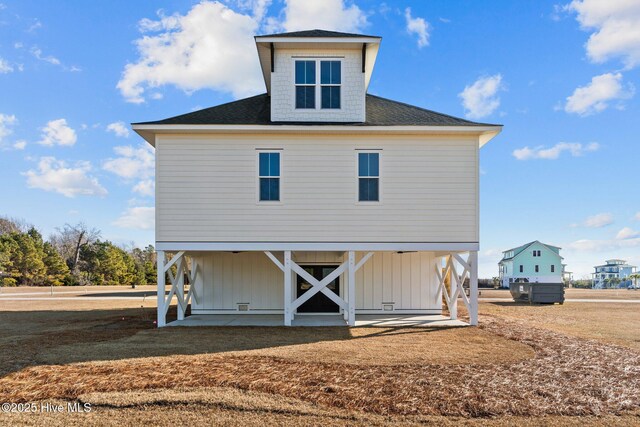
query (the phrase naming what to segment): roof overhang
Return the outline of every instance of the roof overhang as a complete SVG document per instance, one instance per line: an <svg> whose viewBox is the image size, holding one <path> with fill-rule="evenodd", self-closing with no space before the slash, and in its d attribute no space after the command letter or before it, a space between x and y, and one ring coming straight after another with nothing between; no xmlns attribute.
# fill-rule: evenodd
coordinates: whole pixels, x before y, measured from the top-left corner
<svg viewBox="0 0 640 427"><path fill-rule="evenodd" d="M280 251L286 250L297 251L414 251L433 251L460 252L479 251L479 242L245 242L241 241L231 242L189 242L167 241L156 241L156 250L175 251Z"/></svg>
<svg viewBox="0 0 640 427"><path fill-rule="evenodd" d="M369 134L388 135L396 134L401 135L473 135L479 137L479 146L481 147L502 131L502 126L369 126L347 125L214 125L181 125L133 124L132 129L153 146L155 146L155 135L184 134L299 134L303 135L316 134L340 134L365 135Z"/></svg>
<svg viewBox="0 0 640 427"><path fill-rule="evenodd" d="M289 37L267 36L254 36L255 40L261 67L268 95L271 93L271 74L273 67L274 50L281 49L314 49L321 50L330 49L347 49L362 50L365 63L364 74L365 72L365 90L368 89L373 69L381 41L381 37L371 37L367 36L357 37Z"/></svg>

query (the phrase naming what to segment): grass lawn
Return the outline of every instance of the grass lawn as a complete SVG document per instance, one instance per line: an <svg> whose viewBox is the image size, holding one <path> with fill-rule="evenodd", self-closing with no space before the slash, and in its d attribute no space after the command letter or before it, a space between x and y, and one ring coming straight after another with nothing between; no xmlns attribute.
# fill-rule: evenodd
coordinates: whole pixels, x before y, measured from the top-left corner
<svg viewBox="0 0 640 427"><path fill-rule="evenodd" d="M565 291L565 299L578 299L629 300L640 300L640 290L618 289L585 289L567 288ZM512 298L508 289L480 289L481 293L480 298Z"/></svg>
<svg viewBox="0 0 640 427"><path fill-rule="evenodd" d="M640 308L633 304L566 303L562 306L532 306L502 302L481 304L481 328L260 328L256 327L154 328L155 297L136 300L66 300L0 301L0 402L89 402L94 407L90 414L0 414L2 424L64 425L83 424L109 425L150 423L163 425L187 423L262 425L431 425L636 425L640 423Z"/></svg>

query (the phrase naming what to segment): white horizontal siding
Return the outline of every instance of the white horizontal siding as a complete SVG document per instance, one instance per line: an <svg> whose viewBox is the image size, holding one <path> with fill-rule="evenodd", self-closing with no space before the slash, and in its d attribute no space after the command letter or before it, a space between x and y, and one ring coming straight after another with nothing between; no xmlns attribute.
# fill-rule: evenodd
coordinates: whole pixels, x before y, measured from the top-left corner
<svg viewBox="0 0 640 427"><path fill-rule="evenodd" d="M156 144L156 238L159 242L182 241L207 242L224 241L305 242L477 242L477 169L478 142L476 138L443 136L426 137L404 136L371 137L357 136L298 137L222 136L167 135L158 137ZM281 204L262 204L257 202L256 153L259 148L282 148ZM357 204L356 149L381 149L381 203Z"/></svg>
<svg viewBox="0 0 640 427"><path fill-rule="evenodd" d="M218 311L237 311L238 304L249 304L250 311L283 311L284 295L283 273L263 252L243 252L239 253L219 252L190 254L200 267L200 273L195 285L200 299L199 303L192 302L192 309L197 312ZM366 262L356 274L356 309L362 311L383 311L383 304L392 304L395 311L441 310L441 297L437 292L438 283L435 274L436 261L432 252L420 252L412 253L376 252L373 257ZM341 264L345 259L341 252L293 252L293 260L300 264ZM340 295L344 297L347 287L347 275L343 273L340 277ZM360 260L365 253L357 253L356 259ZM282 253L273 253L282 261ZM293 280L294 291L297 283Z"/></svg>

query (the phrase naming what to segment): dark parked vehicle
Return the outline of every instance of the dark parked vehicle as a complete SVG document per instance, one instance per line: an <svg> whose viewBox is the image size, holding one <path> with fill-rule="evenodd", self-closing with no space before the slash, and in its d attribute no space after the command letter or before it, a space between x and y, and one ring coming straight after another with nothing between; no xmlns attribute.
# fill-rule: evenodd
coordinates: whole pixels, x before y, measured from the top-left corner
<svg viewBox="0 0 640 427"><path fill-rule="evenodd" d="M510 292L515 302L525 302L543 304L551 304L558 303L563 304L564 300L564 284L560 283L510 283Z"/></svg>

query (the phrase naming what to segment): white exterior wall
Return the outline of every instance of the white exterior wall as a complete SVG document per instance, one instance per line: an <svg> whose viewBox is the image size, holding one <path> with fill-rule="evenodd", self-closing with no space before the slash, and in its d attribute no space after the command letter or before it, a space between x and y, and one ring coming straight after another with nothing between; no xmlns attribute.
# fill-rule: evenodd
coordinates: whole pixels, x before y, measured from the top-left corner
<svg viewBox="0 0 640 427"><path fill-rule="evenodd" d="M159 135L156 141L156 241L161 242L405 242L478 243L478 139L470 136L411 136L283 135L279 136L239 135ZM257 149L281 149L281 202L258 203ZM357 149L380 149L380 184L381 202L357 203Z"/></svg>
<svg viewBox="0 0 640 427"><path fill-rule="evenodd" d="M199 304L192 300L192 314L219 313L238 313L238 304L249 304L249 312L258 313L282 313L284 304L283 283L283 272L279 269L262 252L243 252L235 254L228 252L189 253L199 265L200 271L195 286L200 299ZM425 312L437 314L441 313L441 295L437 293L437 279L435 275L436 260L431 252L408 253L376 252L373 257L366 262L356 274L356 309L358 313L383 312L383 303L392 304L395 312ZM341 264L347 256L334 252L293 252L293 260L300 264ZM340 296L344 298L347 288L347 274L340 276ZM357 253L356 259L360 260L364 253ZM274 253L281 261L283 253ZM296 283L294 279L293 286L295 293Z"/></svg>
<svg viewBox="0 0 640 427"><path fill-rule="evenodd" d="M361 50L347 49L306 49L276 49L274 57L275 70L271 75L271 120L277 122L282 121L323 122L365 122L365 75L362 71L362 63ZM323 58L338 59L342 61L341 109L295 109L295 69L294 62L296 57L303 59L310 59ZM316 73L316 81L320 83L320 76ZM320 99L316 99L318 107Z"/></svg>

